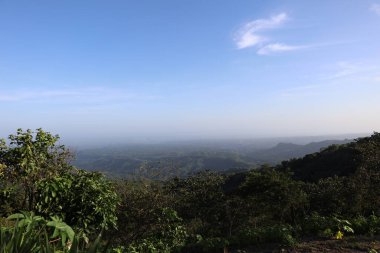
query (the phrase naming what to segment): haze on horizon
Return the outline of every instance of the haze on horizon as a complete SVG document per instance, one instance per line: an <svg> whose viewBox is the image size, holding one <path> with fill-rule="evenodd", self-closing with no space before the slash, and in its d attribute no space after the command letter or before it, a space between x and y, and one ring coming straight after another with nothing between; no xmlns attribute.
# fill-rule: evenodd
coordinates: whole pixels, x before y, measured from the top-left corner
<svg viewBox="0 0 380 253"><path fill-rule="evenodd" d="M267 1L185 1L165 0L159 1L85 0L50 1L2 0L0 4L0 137L5 137L20 128L43 129L60 135L63 141L70 143L118 142L127 141L248 138L331 135L369 133L380 130L380 0L332 1L273 0Z"/></svg>

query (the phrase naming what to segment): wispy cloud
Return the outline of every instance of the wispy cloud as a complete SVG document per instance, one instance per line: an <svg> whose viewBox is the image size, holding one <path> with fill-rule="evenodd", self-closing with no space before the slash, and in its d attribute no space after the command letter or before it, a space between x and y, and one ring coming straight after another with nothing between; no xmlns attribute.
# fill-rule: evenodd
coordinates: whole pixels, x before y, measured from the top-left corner
<svg viewBox="0 0 380 253"><path fill-rule="evenodd" d="M380 15L380 4L375 3L370 6L370 10L372 11L378 15Z"/></svg>
<svg viewBox="0 0 380 253"><path fill-rule="evenodd" d="M324 47L328 46L332 46L344 44L351 43L350 41L339 41L335 42L330 42L314 44L302 45L290 45L282 43L273 43L267 44L263 46L258 49L257 54L262 55L269 55L277 53L292 51L295 51L305 49L312 49Z"/></svg>
<svg viewBox="0 0 380 253"><path fill-rule="evenodd" d="M244 49L254 47L258 50L255 52L259 55L268 55L305 49L318 48L328 46L332 46L342 44L351 43L354 41L344 41L326 42L309 44L305 44L291 45L287 43L279 42L272 42L272 39L269 37L262 34L266 31L282 27L289 19L288 14L284 12L277 15L272 16L267 19L259 19L251 21L243 25L236 33L234 39L235 44L238 49ZM372 8L377 10L378 7L380 11L380 5L374 5Z"/></svg>
<svg viewBox="0 0 380 253"><path fill-rule="evenodd" d="M281 52L292 51L303 49L309 47L307 46L293 46L285 44L279 43L271 43L273 44L268 44L260 48L257 52L257 54L262 55L268 55Z"/></svg>
<svg viewBox="0 0 380 253"><path fill-rule="evenodd" d="M257 55L268 55L277 53L290 51L294 51L310 47L311 46L290 45L283 43L275 42L277 43L268 43L272 40L270 38L261 34L265 31L281 27L285 22L289 20L288 16L285 12L273 16L267 19L259 19L251 21L243 25L237 32L234 39L237 49L243 49L251 47L257 47Z"/></svg>
<svg viewBox="0 0 380 253"><path fill-rule="evenodd" d="M243 25L237 32L235 36L234 40L238 49L242 49L254 46L260 45L268 39L264 36L257 33L276 28L280 26L288 20L288 15L285 13L280 13L280 14L273 16L268 19L259 19L251 21Z"/></svg>
<svg viewBox="0 0 380 253"><path fill-rule="evenodd" d="M82 103L96 103L110 101L123 101L139 99L156 99L157 97L152 95L142 94L125 90L117 89L113 89L101 87L94 87L92 88L68 89L44 90L40 89L28 90L12 90L2 91L0 88L0 102L9 102L32 101L61 101L72 102L74 101Z"/></svg>
<svg viewBox="0 0 380 253"><path fill-rule="evenodd" d="M337 63L335 69L336 67L335 73L331 74L327 79L334 79L341 78L355 74L359 71L360 71L361 67L357 64L355 64L350 62L342 61Z"/></svg>
<svg viewBox="0 0 380 253"><path fill-rule="evenodd" d="M375 75L376 77L380 71L380 65L376 64L362 63L358 62L340 61L335 64L332 68L332 73L329 74L322 78L322 80L340 80L349 78L350 80L359 79L365 78L374 79Z"/></svg>

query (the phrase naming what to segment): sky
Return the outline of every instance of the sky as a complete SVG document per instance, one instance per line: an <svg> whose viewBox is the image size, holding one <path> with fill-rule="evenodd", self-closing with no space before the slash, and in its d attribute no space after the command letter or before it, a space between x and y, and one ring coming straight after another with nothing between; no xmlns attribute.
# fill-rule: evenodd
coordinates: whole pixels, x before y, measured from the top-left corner
<svg viewBox="0 0 380 253"><path fill-rule="evenodd" d="M157 1L139 0L66 0L62 1L48 0L0 0L0 138L15 133L18 128L43 129L59 135L68 143L165 140L209 138L247 138L358 133L369 133L380 130L380 0L242 0L236 1L204 0L161 0Z"/></svg>

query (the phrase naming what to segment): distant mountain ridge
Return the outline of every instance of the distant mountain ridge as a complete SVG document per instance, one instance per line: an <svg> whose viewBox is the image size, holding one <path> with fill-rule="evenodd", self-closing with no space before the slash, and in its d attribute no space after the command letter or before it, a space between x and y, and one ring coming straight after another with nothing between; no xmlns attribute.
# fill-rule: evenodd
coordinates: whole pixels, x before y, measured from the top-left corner
<svg viewBox="0 0 380 253"><path fill-rule="evenodd" d="M251 153L247 155L250 161L254 161L257 163L261 163L276 164L282 161L287 160L293 158L299 158L309 154L317 152L324 148L325 148L331 145L339 145L348 143L354 141L346 139L344 140L328 140L317 142L312 142L308 144L303 145L290 143L279 143L274 147L268 149L256 151Z"/></svg>
<svg viewBox="0 0 380 253"><path fill-rule="evenodd" d="M308 143L304 145L284 142L277 143L274 147L258 150L257 145L250 148L243 146L240 150L235 143L225 143L219 147L215 145L205 148L204 142L198 146L193 143L189 146L182 144L174 145L170 146L166 145L142 146L115 147L84 150L77 153L77 160L72 164L78 167L89 170L95 170L103 172L114 177L124 177L128 178L137 175L144 177L159 179L164 179L168 177L178 176L182 177L188 175L204 170L209 170L222 172L227 171L240 171L257 167L263 164L275 165L287 160L294 158L299 158L309 154L317 152L331 145L337 145L349 143L351 140L328 140Z"/></svg>
<svg viewBox="0 0 380 253"><path fill-rule="evenodd" d="M380 164L380 133L376 132L369 137L360 138L346 144L340 145L331 145L318 152L308 154L300 158L281 162L281 164L277 166L278 169L286 171L288 170L292 171L294 179L306 181L317 181L320 179L337 176L348 176L364 168L368 171L375 174L379 172ZM366 175L367 179L371 178L371 175Z"/></svg>

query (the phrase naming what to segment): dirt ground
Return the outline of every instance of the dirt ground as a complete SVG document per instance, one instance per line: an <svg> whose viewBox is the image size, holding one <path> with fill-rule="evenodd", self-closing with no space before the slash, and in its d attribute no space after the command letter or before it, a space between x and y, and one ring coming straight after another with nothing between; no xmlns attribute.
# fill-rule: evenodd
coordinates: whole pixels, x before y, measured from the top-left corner
<svg viewBox="0 0 380 253"><path fill-rule="evenodd" d="M283 248L276 245L267 245L260 248L249 248L242 250L231 251L231 253L270 253L322 253L326 252L331 253L352 253L356 252L375 253L380 253L380 236L376 237L347 237L341 240L328 240L312 239L304 240L298 244L293 248Z"/></svg>

